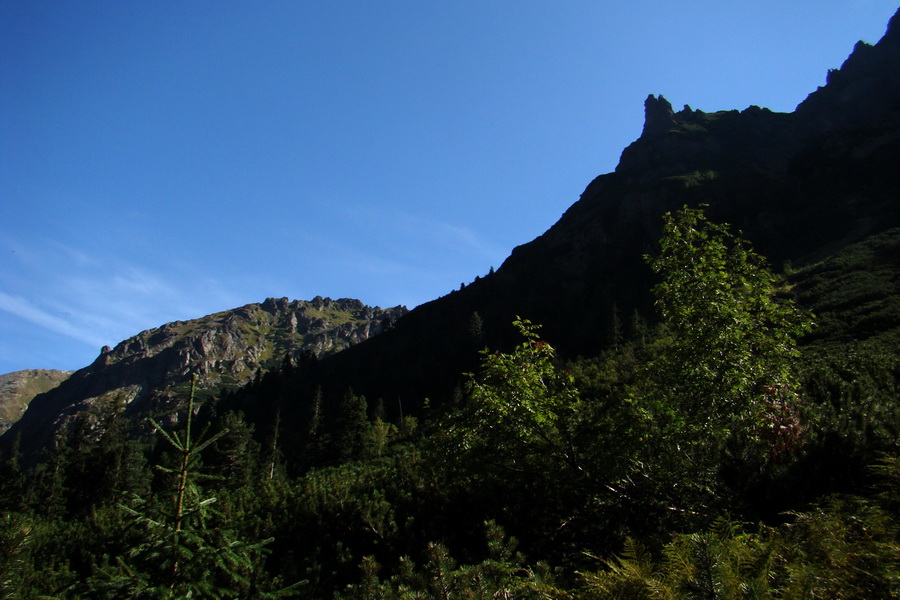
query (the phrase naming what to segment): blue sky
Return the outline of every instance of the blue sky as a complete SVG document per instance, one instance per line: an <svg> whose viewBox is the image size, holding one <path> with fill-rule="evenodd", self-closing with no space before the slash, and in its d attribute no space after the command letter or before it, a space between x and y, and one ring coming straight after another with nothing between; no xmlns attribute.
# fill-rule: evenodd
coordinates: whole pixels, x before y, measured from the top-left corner
<svg viewBox="0 0 900 600"><path fill-rule="evenodd" d="M29 368L77 369L91 363L102 347L168 321L185 320L273 297L353 297L371 305L415 307L499 266L515 246L528 242L550 227L596 175L614 170L622 149L640 134L646 95L663 93L673 104L711 111L758 105L790 112L844 60L857 40L878 41L898 4L882 0L806 0L741 2L427 1L104 1L4 0L0 5L0 373Z"/></svg>

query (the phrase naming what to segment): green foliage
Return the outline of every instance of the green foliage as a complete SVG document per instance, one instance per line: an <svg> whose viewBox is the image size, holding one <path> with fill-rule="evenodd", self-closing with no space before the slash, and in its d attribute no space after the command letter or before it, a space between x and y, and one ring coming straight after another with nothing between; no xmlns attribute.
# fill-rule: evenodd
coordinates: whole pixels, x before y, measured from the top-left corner
<svg viewBox="0 0 900 600"><path fill-rule="evenodd" d="M445 545L433 542L427 544L424 567L419 568L407 557L402 557L396 574L384 580L379 580L380 565L371 557L364 558L360 565L362 576L360 583L349 587L343 598L350 600L463 600L489 600L497 598L529 600L545 600L569 597L564 591L556 587L552 575L546 565L540 564L532 568L525 565L523 556L515 551L516 539L506 537L502 529L495 522L485 522L488 556L479 563L459 565Z"/></svg>
<svg viewBox="0 0 900 600"><path fill-rule="evenodd" d="M837 497L806 513L797 513L795 522L785 527L782 534L778 564L785 598L895 598L900 596L900 547L897 523L879 507L860 498L850 497Z"/></svg>
<svg viewBox="0 0 900 600"><path fill-rule="evenodd" d="M811 326L809 317L776 291L777 280L766 268L764 261L724 227L707 221L701 210L686 209L666 216L659 255L647 260L660 279L654 290L664 323L652 335L636 320L633 339L587 365L583 362L566 371L558 366L553 347L539 339L536 325L520 319L513 323L526 340L508 353L484 351L480 375L470 382L468 404L447 426L452 444L473 484L502 498L506 509L544 528L578 526L610 536L630 528L646 535L659 535L668 527L695 527L709 522L732 498L721 476L726 466L738 473L754 472L795 448L802 434L794 372L797 338ZM520 495L546 507L542 516L532 513L527 500L513 501ZM574 385L576 373L582 390Z"/></svg>
<svg viewBox="0 0 900 600"><path fill-rule="evenodd" d="M872 472L879 478L879 487L878 499L881 505L888 510L895 520L900 516L900 456L895 456L887 454L881 456L876 464L871 467Z"/></svg>
<svg viewBox="0 0 900 600"><path fill-rule="evenodd" d="M203 496L199 481L204 476L200 471L201 452L228 433L224 430L211 436L194 436L192 429L195 375L185 413L186 419L184 430L169 432L151 419L151 424L173 449L175 462L173 466L157 465L158 469L168 476L168 489L158 498L137 498L129 505L122 505L130 520L130 547L125 557L117 557L114 563L101 570L88 581L88 589L99 598L230 598L245 597L251 593L256 597L267 597L265 590L257 589L252 577L262 555L262 546L269 541L251 542L238 539L234 532L216 522L216 513L211 509L217 498Z"/></svg>
<svg viewBox="0 0 900 600"><path fill-rule="evenodd" d="M617 477L608 484L658 520L667 514L682 526L697 526L715 515L716 509L730 502L720 474L726 466L743 472L742 479L763 468L765 462L794 449L803 430L798 420L795 373L798 337L811 328L811 319L788 298L779 296L775 278L746 242L730 234L726 226L708 222L701 209L685 209L665 215L659 254L646 259L659 279L653 290L663 320L652 340L644 346L630 382L619 391L620 399L609 417L627 433L627 441L617 462L623 465Z"/></svg>
<svg viewBox="0 0 900 600"><path fill-rule="evenodd" d="M722 519L703 532L676 535L657 557L652 556L632 540L620 557L606 562L604 570L582 573L585 586L583 599L656 600L721 599L725 600L768 599L844 598L849 599L894 598L900 594L900 545L897 541L897 523L877 507L860 498L833 498L808 512L796 513L794 522L776 529L763 527L755 532L746 532L735 522Z"/></svg>
<svg viewBox="0 0 900 600"><path fill-rule="evenodd" d="M782 480L773 482L771 494L775 510L782 511L813 501L823 494L833 491L855 493L871 479L867 468L884 452L896 452L900 438L900 404L897 400L900 389L900 357L894 348L882 346L873 339L863 343L824 347L817 344L808 349L801 363L800 387L804 402L800 407L805 430L800 448L792 462L785 465Z"/></svg>
<svg viewBox="0 0 900 600"><path fill-rule="evenodd" d="M468 386L469 404L464 420L455 429L463 449L469 449L486 443L501 455L507 451L517 454L522 450L531 453L545 453L548 457L573 465L578 461L572 449L570 433L566 428L578 411L581 403L578 390L574 387L572 377L555 367L555 351L548 343L540 340L537 331L540 327L524 319L516 319L513 324L525 339L510 353L483 351L482 368L478 378L472 378Z"/></svg>
<svg viewBox="0 0 900 600"><path fill-rule="evenodd" d="M812 328L811 319L792 302L777 295L776 280L761 257L750 249L747 242L732 235L725 226L709 222L701 210L685 208L677 212L665 214L659 254L646 260L661 279L653 288L657 306L665 323L667 337L661 356L649 365L650 370L656 372L666 399L698 426L715 430L750 425L760 417L760 392L763 385L793 388L792 361L798 356L797 339Z"/></svg>
<svg viewBox="0 0 900 600"><path fill-rule="evenodd" d="M0 600L14 600L21 597L22 589L23 572L27 567L25 559L25 554L31 531L31 527L27 520L20 515L6 513L0 517Z"/></svg>
<svg viewBox="0 0 900 600"><path fill-rule="evenodd" d="M0 464L0 510L19 511L23 509L26 501L26 480L20 465L21 457L19 449L19 437L16 437L8 454Z"/></svg>
<svg viewBox="0 0 900 600"><path fill-rule="evenodd" d="M354 459L362 458L366 451L368 441L372 435L372 426L368 418L368 405L365 397L354 394L351 390L347 390L341 401L334 429L333 440L335 460L339 463L347 462Z"/></svg>
<svg viewBox="0 0 900 600"><path fill-rule="evenodd" d="M254 476L260 471L258 461L260 453L260 446L253 438L254 429L252 425L248 425L244 419L243 414L230 411L222 417L222 430L224 434L217 439L209 448L207 462L217 475L222 478L231 489L247 485L254 481Z"/></svg>
<svg viewBox="0 0 900 600"><path fill-rule="evenodd" d="M513 322L521 341L507 352L482 351L481 367L450 405L435 401L420 421L401 414L416 401L367 398L317 383L314 363L281 366L293 379L262 375L242 392L250 402L207 402L208 429L201 430L189 398L182 427L173 432L153 423L156 449L129 441L125 413L112 407L84 425L46 461L29 473L12 452L0 467L4 522L0 520L0 591L14 598L244 598L289 597L366 599L547 598L898 598L898 539L900 406L900 360L889 336L873 332L864 342L846 344L841 336L805 337L810 343L799 357L797 342L811 321L748 245L695 210L685 209L667 216L659 256L647 260L660 279L655 291L663 322L653 329L636 313L624 319L612 302L597 307L597 322L609 322L611 346L601 355L563 361L527 319ZM794 273L804 301L841 330L840 312L854 317L845 324L862 323L852 305L862 297L890 307L886 294L866 295L865 289L889 279L890 244L877 243L875 276L858 278L848 299L826 284L840 266L865 271L863 260L844 261ZM471 349L506 337L469 309L457 332ZM283 584L308 578L304 588L283 588ZM861 494L826 497L836 490Z"/></svg>
<svg viewBox="0 0 900 600"><path fill-rule="evenodd" d="M838 348L844 344L871 341L887 347L896 347L900 340L900 230L892 229L847 247L828 259L792 274L789 280L799 291L797 300L817 313L817 328L807 338L807 344Z"/></svg>
<svg viewBox="0 0 900 600"><path fill-rule="evenodd" d="M584 598L634 600L671 600L706 599L738 600L770 598L770 578L772 566L772 546L764 536L742 533L736 523L721 519L709 529L700 533L678 535L664 548L659 558L654 558L634 540L629 540L621 557L606 562L606 571L582 573L585 584Z"/></svg>
<svg viewBox="0 0 900 600"><path fill-rule="evenodd" d="M425 491L424 466L420 451L397 441L394 430L383 455L335 466L312 470L295 481L289 506L281 517L285 521L281 539L291 541L292 550L305 558L293 563L290 568L301 568L300 574L310 581L310 587L323 593L337 582L355 578L357 565L364 556L373 555L381 559L399 553L408 537L415 534L409 529L417 524L416 517L425 519L425 508L419 504ZM276 555L281 544L277 539L273 545Z"/></svg>

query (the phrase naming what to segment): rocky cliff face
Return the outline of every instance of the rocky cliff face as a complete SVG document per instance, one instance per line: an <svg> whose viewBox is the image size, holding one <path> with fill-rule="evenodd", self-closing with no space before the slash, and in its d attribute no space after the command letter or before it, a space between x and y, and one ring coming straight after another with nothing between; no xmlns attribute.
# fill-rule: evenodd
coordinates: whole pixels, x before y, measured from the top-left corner
<svg viewBox="0 0 900 600"><path fill-rule="evenodd" d="M858 129L874 131L895 129L900 121L900 10L890 19L885 36L874 46L860 41L840 68L830 70L825 85L809 95L807 99L798 106L796 116L802 123L802 132L809 137L824 137L844 131Z"/></svg>
<svg viewBox="0 0 900 600"><path fill-rule="evenodd" d="M786 168L787 160L799 147L801 143L793 114L777 113L754 105L742 111L733 110L708 113L685 106L681 111L674 112L670 103L662 96L650 95L645 102L645 122L641 137L623 151L616 172L627 176L635 181L644 183L701 169L715 171L734 169L751 169L759 172L778 173Z"/></svg>
<svg viewBox="0 0 900 600"><path fill-rule="evenodd" d="M357 300L316 297L310 301L272 299L192 320L172 322L140 333L119 343L115 348L104 347L96 360L89 366L74 373L60 386L36 396L21 419L0 440L7 445L15 435L21 434L23 452L29 452L48 445L53 437L62 433L77 415L89 415L107 410L110 403L125 405L129 413L140 414L169 409L177 401L191 375L198 373L202 389L212 390L245 384L259 371L279 366L286 356L295 361L308 356L325 356L365 340L391 327L407 312L404 306L385 309L369 307Z"/></svg>
<svg viewBox="0 0 900 600"><path fill-rule="evenodd" d="M257 370L275 366L286 354L294 360L303 355L325 356L365 340L389 327L407 311L402 307L388 309L372 308L357 300L315 297L311 302L270 298L260 304L253 304L189 321L177 321L148 330L121 342L113 349L106 347L88 370L97 379L102 374L102 388L120 387L127 381L134 381L136 372L152 388L172 379L186 379L190 373L198 373L208 387L247 381Z"/></svg>
<svg viewBox="0 0 900 600"><path fill-rule="evenodd" d="M34 369L13 372L8 374L0 375L0 436L12 426L22 415L33 398L37 395L48 391L56 387L71 375L71 371Z"/></svg>

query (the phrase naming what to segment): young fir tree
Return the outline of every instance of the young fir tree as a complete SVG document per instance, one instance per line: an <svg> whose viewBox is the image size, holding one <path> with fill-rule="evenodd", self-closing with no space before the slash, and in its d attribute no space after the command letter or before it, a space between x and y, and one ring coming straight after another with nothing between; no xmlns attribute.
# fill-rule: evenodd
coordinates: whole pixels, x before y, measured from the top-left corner
<svg viewBox="0 0 900 600"><path fill-rule="evenodd" d="M8 454L0 464L0 511L22 511L25 507L26 480L21 468L20 435L17 435Z"/></svg>
<svg viewBox="0 0 900 600"><path fill-rule="evenodd" d="M367 448L367 442L371 436L372 425L368 418L368 404L364 396L354 394L352 390L348 389L342 398L334 425L333 450L336 463L342 463L363 458Z"/></svg>
<svg viewBox="0 0 900 600"><path fill-rule="evenodd" d="M7 513L0 515L0 600L14 600L22 597L24 588L23 575L28 566L26 558L27 548L31 535L32 525L25 516Z"/></svg>
<svg viewBox="0 0 900 600"><path fill-rule="evenodd" d="M241 540L235 532L220 523L214 510L215 497L204 497L198 482L205 477L200 471L201 452L228 433L223 430L211 436L194 434L192 427L196 375L193 375L186 411L185 426L181 431L169 432L151 418L150 423L173 450L174 465L156 465L167 477L167 487L158 498L138 498L130 505L121 505L130 517L136 536L126 556L117 557L114 563L90 579L87 584L91 597L148 599L171 598L264 598L286 595L290 590L269 591L257 581L264 545L272 540L257 542Z"/></svg>

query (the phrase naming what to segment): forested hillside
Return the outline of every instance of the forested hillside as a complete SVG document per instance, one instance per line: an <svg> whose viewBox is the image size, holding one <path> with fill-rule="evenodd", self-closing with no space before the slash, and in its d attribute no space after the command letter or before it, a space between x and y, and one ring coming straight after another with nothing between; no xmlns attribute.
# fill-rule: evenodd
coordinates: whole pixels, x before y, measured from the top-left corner
<svg viewBox="0 0 900 600"><path fill-rule="evenodd" d="M897 230L849 249L786 280L773 275L762 258L724 226L709 222L701 210L686 209L667 215L660 251L646 260L660 278L653 289L663 320L652 328L638 321L625 325L611 347L594 357L563 361L541 336L539 324L516 320L520 342L508 353L485 351L457 406L395 421L348 389L337 411L325 411L315 400L302 422L292 412L288 373L316 365L288 365L239 393L275 405L274 421L250 425L241 413L226 410L234 395L207 404L193 420L194 387L185 399L187 420L171 430L153 422L158 434L147 440L126 440L122 414L109 412L96 445L76 439L31 473L21 472L15 453L3 463L3 580L8 597L33 598L43 593L67 598L246 597L442 598L495 597L563 598L746 597L886 597L896 594L898 461L895 456L900 420L896 399L900 365L894 343L900 320L881 284L848 286L837 296L828 281L867 278L892 285L900 271L891 248L900 242ZM878 313L880 327L846 345L840 336L865 326L865 316ZM817 337L814 323L841 319L845 324Z"/></svg>
<svg viewBox="0 0 900 600"><path fill-rule="evenodd" d="M647 98L645 131L624 153L617 172L597 177L554 227L470 285L412 311L380 334L327 358L294 353L239 388L207 385L215 370L187 369L175 404L149 417L124 411L121 402L99 404L40 456L21 453L26 440L13 438L0 466L0 598L264 598L419 599L900 598L900 289L900 180L900 16L895 16L884 39L875 46L862 45L795 113L674 111L662 97Z"/></svg>

